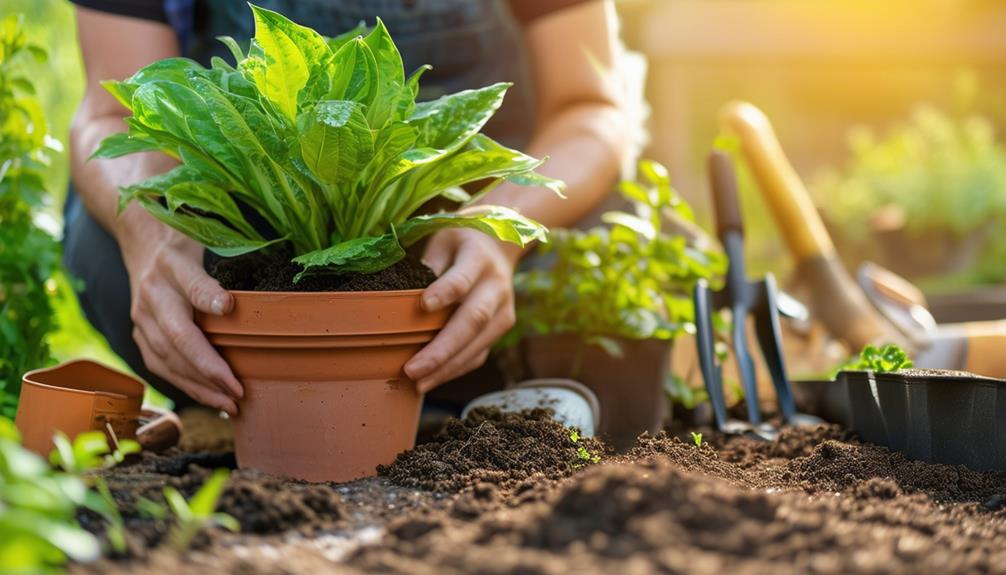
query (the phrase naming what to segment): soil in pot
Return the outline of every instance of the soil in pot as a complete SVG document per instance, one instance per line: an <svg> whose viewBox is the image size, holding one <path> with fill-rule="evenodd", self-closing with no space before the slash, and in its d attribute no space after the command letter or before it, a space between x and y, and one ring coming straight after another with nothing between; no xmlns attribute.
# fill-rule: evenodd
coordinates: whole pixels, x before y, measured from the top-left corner
<svg viewBox="0 0 1006 575"><path fill-rule="evenodd" d="M382 291L426 288L437 276L414 255L409 255L389 268L372 274L316 275L307 277L294 284L293 279L303 268L291 261L292 255L288 248L278 248L273 250L255 252L231 258L222 258L206 251L205 266L209 274L220 282L221 286L229 290L318 292L329 291Z"/></svg>

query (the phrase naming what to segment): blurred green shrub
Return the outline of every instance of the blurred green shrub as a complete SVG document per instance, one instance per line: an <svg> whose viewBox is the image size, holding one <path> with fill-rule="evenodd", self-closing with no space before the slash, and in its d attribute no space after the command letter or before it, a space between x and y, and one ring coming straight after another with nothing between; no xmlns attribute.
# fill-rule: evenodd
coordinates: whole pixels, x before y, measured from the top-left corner
<svg viewBox="0 0 1006 575"><path fill-rule="evenodd" d="M987 259L991 250L1006 239L1006 148L996 137L992 123L984 117L972 114L950 114L924 104L915 109L908 121L896 126L882 137L866 127L854 128L849 135L851 158L846 168L829 170L816 178L812 186L816 200L845 240L867 252L879 217L892 218L909 239L938 234L949 239L960 239L975 234L983 234L984 269L971 271L972 276L983 281L1006 280L1006 265Z"/></svg>
<svg viewBox="0 0 1006 575"><path fill-rule="evenodd" d="M704 278L718 281L726 269L726 259L708 240L695 224L691 208L671 186L666 168L654 162L644 161L639 165L643 180L622 182L619 190L632 205L635 213L609 212L602 217L608 227L598 227L589 231L556 229L539 249L543 257L552 259L549 269L536 269L516 274L517 323L505 339L503 345L516 343L522 336L575 333L587 344L600 345L615 356L621 351L614 338L639 339L655 338L670 340L687 331L693 331L694 311L690 294L697 281Z"/></svg>
<svg viewBox="0 0 1006 575"><path fill-rule="evenodd" d="M79 507L88 506L94 495L77 475L53 470L41 457L22 448L17 430L9 419L0 416L0 571L7 573L49 573L69 559L80 561L95 560L100 554L100 545L97 539L79 526L75 518Z"/></svg>
<svg viewBox="0 0 1006 575"><path fill-rule="evenodd" d="M45 62L46 51L27 42L20 16L9 16L0 21L0 415L13 416L20 389L21 376L25 371L47 364L50 360L46 337L54 327L54 314L51 299L57 291L57 284L52 278L59 265L61 251L57 241L36 223L36 210L42 206L45 197L44 172L49 162L47 151L61 149L59 143L48 136L46 121L29 75L34 65Z"/></svg>

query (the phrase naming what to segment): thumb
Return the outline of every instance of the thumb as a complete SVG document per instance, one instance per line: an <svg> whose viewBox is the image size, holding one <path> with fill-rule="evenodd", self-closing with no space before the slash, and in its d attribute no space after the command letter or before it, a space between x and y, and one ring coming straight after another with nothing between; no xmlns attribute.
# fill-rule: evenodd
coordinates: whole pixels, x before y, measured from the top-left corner
<svg viewBox="0 0 1006 575"><path fill-rule="evenodd" d="M182 264L180 268L175 271L179 286L193 307L205 313L221 316L232 312L234 302L232 294L220 286L219 282L211 277L197 264L187 262Z"/></svg>
<svg viewBox="0 0 1006 575"><path fill-rule="evenodd" d="M427 245L422 258L422 263L432 270L437 277L442 276L453 260L457 247L452 234L439 233L432 236Z"/></svg>

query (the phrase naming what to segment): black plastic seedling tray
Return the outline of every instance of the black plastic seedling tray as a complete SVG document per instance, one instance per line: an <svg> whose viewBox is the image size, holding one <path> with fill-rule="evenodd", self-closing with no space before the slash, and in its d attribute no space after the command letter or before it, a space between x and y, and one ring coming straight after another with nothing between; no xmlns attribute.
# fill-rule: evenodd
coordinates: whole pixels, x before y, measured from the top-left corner
<svg viewBox="0 0 1006 575"><path fill-rule="evenodd" d="M811 407L826 419L842 424L857 433L863 440L903 452L907 457L934 463L961 464L978 471L1006 471L1006 381L958 372L931 370L907 370L902 372L877 374L865 371L840 372L834 382L794 382L796 394L805 402L815 403Z"/></svg>

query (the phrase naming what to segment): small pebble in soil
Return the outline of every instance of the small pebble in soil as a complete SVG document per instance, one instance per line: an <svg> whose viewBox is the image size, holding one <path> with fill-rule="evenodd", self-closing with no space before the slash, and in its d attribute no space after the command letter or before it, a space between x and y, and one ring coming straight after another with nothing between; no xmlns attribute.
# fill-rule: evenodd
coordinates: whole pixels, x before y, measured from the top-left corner
<svg viewBox="0 0 1006 575"><path fill-rule="evenodd" d="M1006 494L997 494L988 498L983 501L983 506L990 511L998 511L1006 507Z"/></svg>

